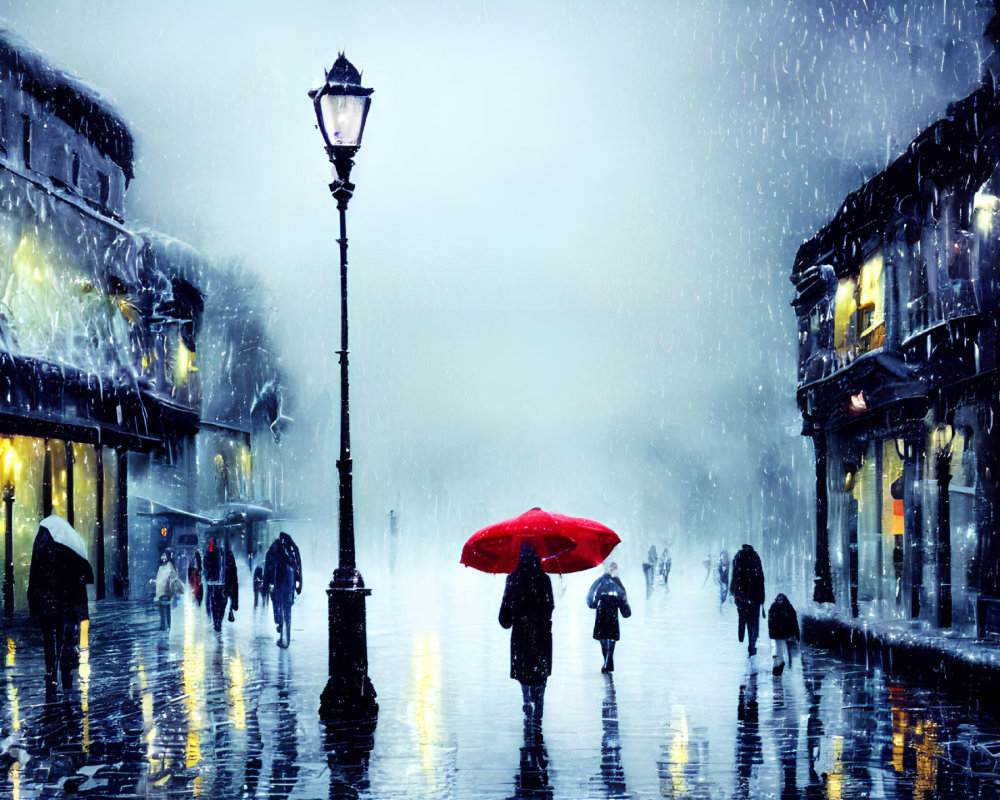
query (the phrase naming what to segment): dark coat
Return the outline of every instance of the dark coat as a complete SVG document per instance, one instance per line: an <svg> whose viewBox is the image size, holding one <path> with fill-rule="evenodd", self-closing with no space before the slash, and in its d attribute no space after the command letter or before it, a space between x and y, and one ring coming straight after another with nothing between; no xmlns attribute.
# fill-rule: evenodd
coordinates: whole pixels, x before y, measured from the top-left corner
<svg viewBox="0 0 1000 800"><path fill-rule="evenodd" d="M263 590L269 592L272 600L278 607L291 606L294 602L295 594L301 593L302 583L302 569L299 549L290 536L282 531L267 550L263 573Z"/></svg>
<svg viewBox="0 0 1000 800"><path fill-rule="evenodd" d="M225 566L225 595L231 599L231 610L238 610L238 601L239 585L237 567L235 557L231 550L224 550Z"/></svg>
<svg viewBox="0 0 1000 800"><path fill-rule="evenodd" d="M800 634L796 611L786 596L779 593L769 608L767 620L769 637L773 639L798 639Z"/></svg>
<svg viewBox="0 0 1000 800"><path fill-rule="evenodd" d="M764 576L760 559L753 547L747 543L734 555L731 576L730 591L735 601L751 602L761 606L764 602L765 592Z"/></svg>
<svg viewBox="0 0 1000 800"><path fill-rule="evenodd" d="M499 624L506 629L511 629L511 660L510 677L526 685L542 685L551 672L552 650L551 619L554 603L550 577L542 571L537 553L528 544L521 548L518 566L507 578L499 616Z"/></svg>
<svg viewBox="0 0 1000 800"><path fill-rule="evenodd" d="M93 570L88 562L69 549L54 542L47 528L40 527L34 540L27 592L30 614L37 617L61 619L68 622L77 623L89 618L89 611L86 584L94 582Z"/></svg>
<svg viewBox="0 0 1000 800"><path fill-rule="evenodd" d="M619 611L624 618L631 617L631 611L623 584L617 577L606 574L598 578L592 585L587 596L588 607L596 610L593 639L604 639L619 640L620 636L619 619Z"/></svg>

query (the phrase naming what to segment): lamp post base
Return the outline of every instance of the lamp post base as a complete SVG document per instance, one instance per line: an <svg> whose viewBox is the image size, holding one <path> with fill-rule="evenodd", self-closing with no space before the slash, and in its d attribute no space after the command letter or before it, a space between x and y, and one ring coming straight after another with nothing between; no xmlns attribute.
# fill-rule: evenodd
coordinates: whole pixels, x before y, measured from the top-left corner
<svg viewBox="0 0 1000 800"><path fill-rule="evenodd" d="M326 723L370 726L374 730L378 712L377 695L368 674L366 631L365 599L370 593L357 570L337 569L327 591L329 600L328 611L329 633L329 679L320 699L319 715Z"/></svg>

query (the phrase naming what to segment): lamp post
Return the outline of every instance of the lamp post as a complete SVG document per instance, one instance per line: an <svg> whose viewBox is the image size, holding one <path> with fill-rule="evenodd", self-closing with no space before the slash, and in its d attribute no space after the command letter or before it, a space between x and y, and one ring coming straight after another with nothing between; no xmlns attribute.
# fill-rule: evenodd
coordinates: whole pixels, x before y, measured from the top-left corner
<svg viewBox="0 0 1000 800"><path fill-rule="evenodd" d="M8 620L14 617L14 593L15 581L13 561L13 508L15 497L15 485L20 466L20 462L10 440L4 438L0 463L3 485L2 494L5 516L4 550L3 613Z"/></svg>
<svg viewBox="0 0 1000 800"><path fill-rule="evenodd" d="M361 74L341 53L326 75L325 85L311 91L318 123L336 177L329 186L339 213L340 237L341 344L339 352L341 393L340 414L340 453L337 462L339 481L339 560L328 589L329 660L328 681L320 700L320 716L326 721L354 723L368 721L373 725L378 711L375 691L367 672L365 599L370 593L356 567L349 415L347 271L346 210L354 189L350 176L354 156L359 149L373 90L361 87Z"/></svg>

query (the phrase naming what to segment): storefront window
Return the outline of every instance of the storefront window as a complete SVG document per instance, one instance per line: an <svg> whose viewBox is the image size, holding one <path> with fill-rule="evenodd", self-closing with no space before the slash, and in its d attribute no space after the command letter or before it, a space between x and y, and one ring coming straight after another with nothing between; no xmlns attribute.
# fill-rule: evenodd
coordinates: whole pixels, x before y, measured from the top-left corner
<svg viewBox="0 0 1000 800"><path fill-rule="evenodd" d="M976 629L976 607L979 583L976 560L977 542L974 507L974 496L976 475L975 436L970 425L955 432L951 450L951 481L949 485L949 494L953 627L964 633L974 633Z"/></svg>
<svg viewBox="0 0 1000 800"><path fill-rule="evenodd" d="M882 571L884 607L883 615L900 619L906 616L906 608L904 582L904 507L903 463L898 452L896 441L892 439L883 442L882 449L882 552L883 558Z"/></svg>
<svg viewBox="0 0 1000 800"><path fill-rule="evenodd" d="M882 593L882 574L883 554L877 479L875 446L869 442L854 480L853 495L858 504L858 599L862 614L873 615L877 613Z"/></svg>
<svg viewBox="0 0 1000 800"><path fill-rule="evenodd" d="M73 443L73 473L74 527L84 540L87 546L88 559L95 570L96 577L97 554L96 549L96 524L97 476L96 451L93 445ZM95 586L87 586L91 599L95 599Z"/></svg>

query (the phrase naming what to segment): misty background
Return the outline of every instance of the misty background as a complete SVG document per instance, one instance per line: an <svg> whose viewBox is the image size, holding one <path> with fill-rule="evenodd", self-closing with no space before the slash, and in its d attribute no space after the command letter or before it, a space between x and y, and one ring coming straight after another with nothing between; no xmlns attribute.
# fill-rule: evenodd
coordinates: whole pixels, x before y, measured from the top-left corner
<svg viewBox="0 0 1000 800"><path fill-rule="evenodd" d="M22 37L111 100L137 135L137 161L127 203L130 221L153 227L260 278L272 296L267 319L288 377L285 412L296 421L282 441L289 501L316 504L336 521L338 291L336 206L327 189L330 173L308 94L342 49L376 91L353 177L357 187L348 212L352 431L359 566L381 555L389 508L399 508L402 537L455 555L474 529L537 506L610 524L624 539L618 559L640 560L651 543L698 555L794 531L806 553L811 546L812 456L795 404L796 336L788 277L796 248L830 218L846 194L882 169L923 128L979 83L990 4L964 0L537 2L172 2L0 0L0 16Z"/></svg>

